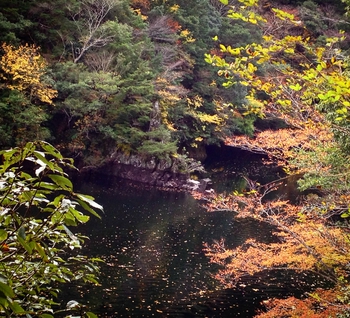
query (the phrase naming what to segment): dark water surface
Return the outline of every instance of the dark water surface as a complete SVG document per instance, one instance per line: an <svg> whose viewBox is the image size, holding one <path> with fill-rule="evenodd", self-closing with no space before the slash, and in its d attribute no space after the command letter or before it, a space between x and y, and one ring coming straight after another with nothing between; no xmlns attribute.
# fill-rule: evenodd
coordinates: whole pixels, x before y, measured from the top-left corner
<svg viewBox="0 0 350 318"><path fill-rule="evenodd" d="M101 265L100 286L74 286L63 292L66 300L80 300L101 317L252 317L259 306L260 301L272 296L293 294L298 283L289 278L267 274L242 284L235 289L224 291L212 277L216 267L209 263L202 250L204 242L211 243L224 237L229 247L241 245L248 237L254 237L266 241L271 239L270 231L262 224L248 220L235 220L233 214L228 212L208 213L188 194L175 192L164 192L135 185L123 181L94 178L93 181L81 183L78 191L95 196L97 202L104 206L105 212L101 220L94 218L80 230L91 238L82 251L92 257L100 257L106 262Z"/></svg>

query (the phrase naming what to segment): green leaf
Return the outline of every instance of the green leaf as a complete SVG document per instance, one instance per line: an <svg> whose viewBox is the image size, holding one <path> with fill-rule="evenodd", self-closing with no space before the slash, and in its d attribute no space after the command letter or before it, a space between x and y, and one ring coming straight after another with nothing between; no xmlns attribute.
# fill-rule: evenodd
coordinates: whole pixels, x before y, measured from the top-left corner
<svg viewBox="0 0 350 318"><path fill-rule="evenodd" d="M59 187L55 184L46 182L38 182L33 185L37 188L38 187L49 190L57 190L58 188Z"/></svg>
<svg viewBox="0 0 350 318"><path fill-rule="evenodd" d="M87 317L90 318L98 318L98 316L91 312L86 312Z"/></svg>
<svg viewBox="0 0 350 318"><path fill-rule="evenodd" d="M7 308L9 304L8 298L4 296L4 295L0 290L0 308L3 307L3 308Z"/></svg>
<svg viewBox="0 0 350 318"><path fill-rule="evenodd" d="M51 221L53 224L57 224L62 222L63 218L62 214L58 211L55 211L55 212L51 214Z"/></svg>
<svg viewBox="0 0 350 318"><path fill-rule="evenodd" d="M0 282L5 283L3 284L7 284L7 280L8 281L6 276L5 276L0 273Z"/></svg>
<svg viewBox="0 0 350 318"><path fill-rule="evenodd" d="M69 210L79 222L84 223L88 222L90 218L88 215L85 215L78 211L72 208L69 209Z"/></svg>
<svg viewBox="0 0 350 318"><path fill-rule="evenodd" d="M102 263L106 262L100 258L98 258L94 257L96 258L91 258L90 261L95 262L104 262Z"/></svg>
<svg viewBox="0 0 350 318"><path fill-rule="evenodd" d="M17 314L21 314L25 313L25 310L16 302L9 302L9 306L13 312L13 313Z"/></svg>
<svg viewBox="0 0 350 318"><path fill-rule="evenodd" d="M220 2L224 4L224 5L228 5L228 0L220 0Z"/></svg>
<svg viewBox="0 0 350 318"><path fill-rule="evenodd" d="M72 190L73 186L71 181L67 178L63 176L60 175L50 174L49 173L48 177L59 186L64 189L67 190Z"/></svg>
<svg viewBox="0 0 350 318"><path fill-rule="evenodd" d="M65 216L64 223L68 226L77 226L76 220L74 216L70 213L66 213Z"/></svg>
<svg viewBox="0 0 350 318"><path fill-rule="evenodd" d="M27 173L22 171L20 174L21 178L29 180L34 180L34 179L31 175Z"/></svg>
<svg viewBox="0 0 350 318"><path fill-rule="evenodd" d="M63 226L63 227L65 231L69 237L72 241L78 241L77 237L64 225Z"/></svg>
<svg viewBox="0 0 350 318"><path fill-rule="evenodd" d="M10 166L15 164L22 160L22 157L19 155L18 150L19 149L12 149L2 152L3 164L2 163L3 167L2 166L3 171L6 171Z"/></svg>
<svg viewBox="0 0 350 318"><path fill-rule="evenodd" d="M78 194L77 192L76 196L80 199L84 201L94 208L98 209L102 211L103 211L103 206L95 202L93 197L88 195Z"/></svg>
<svg viewBox="0 0 350 318"><path fill-rule="evenodd" d="M326 100L327 98L328 97L324 94L320 94L322 93L318 94L318 98L321 100Z"/></svg>
<svg viewBox="0 0 350 318"><path fill-rule="evenodd" d="M49 154L53 156L58 159L63 159L63 157L59 151L54 147L50 144L46 142L41 142L41 147Z"/></svg>
<svg viewBox="0 0 350 318"><path fill-rule="evenodd" d="M26 239L25 229L23 226L19 228L18 232L18 236L24 240Z"/></svg>
<svg viewBox="0 0 350 318"><path fill-rule="evenodd" d="M54 171L56 170L54 164L48 160L47 159L44 153L38 151L34 151L33 154L37 159L36 162L37 163L45 169L47 165L52 171Z"/></svg>
<svg viewBox="0 0 350 318"><path fill-rule="evenodd" d="M0 242L5 241L7 239L8 235L7 231L3 229L0 229Z"/></svg>
<svg viewBox="0 0 350 318"><path fill-rule="evenodd" d="M296 85L290 85L289 88L295 91L298 91L302 89L302 86L298 83L294 84Z"/></svg>
<svg viewBox="0 0 350 318"><path fill-rule="evenodd" d="M59 207L57 206L61 205L61 203L65 196L62 194L61 194L56 197L55 198L50 204L56 207Z"/></svg>
<svg viewBox="0 0 350 318"><path fill-rule="evenodd" d="M12 289L6 284L2 282L0 282L0 292L2 292L6 297L10 297L11 298L15 297L15 295Z"/></svg>
<svg viewBox="0 0 350 318"><path fill-rule="evenodd" d="M33 249L32 246L27 243L26 243L24 239L18 235L17 238L19 242L29 254L32 254Z"/></svg>
<svg viewBox="0 0 350 318"><path fill-rule="evenodd" d="M55 305L51 295L57 297L57 283L70 281L74 276L93 281L94 277L91 270L86 264L87 257L81 258L84 263L75 276L72 270L79 262L69 259L66 248L80 248L81 241L80 236L76 236L62 223L65 218L71 223L86 222L91 215L85 215L74 207L79 204L68 196L74 196L72 183L63 171L63 167L68 167L70 161L59 154L57 150L47 143L36 142L29 143L24 147L1 152L0 177L3 196L0 208L0 246L3 252L7 251L6 242L11 250L2 256L7 259L3 264L4 270L0 275L0 314L17 317L32 317L52 318L56 315L49 309ZM93 201L93 197L81 195L80 201L96 215L95 209L102 207ZM49 171L48 179L45 175L45 182L40 181L35 175L40 176L44 175ZM14 236L14 242L8 242L11 232ZM11 273L11 281L3 274ZM42 212L49 213L45 217L41 217ZM48 262L51 257L54 262ZM27 216L26 210L31 211ZM30 165L25 164L30 161Z"/></svg>
<svg viewBox="0 0 350 318"><path fill-rule="evenodd" d="M81 200L77 199L76 200L83 209L89 212L93 215L101 219L101 216L94 210L85 202Z"/></svg>
<svg viewBox="0 0 350 318"><path fill-rule="evenodd" d="M39 244L41 243L36 242L35 247L35 248L44 261L47 261L48 259L48 258L43 247Z"/></svg>

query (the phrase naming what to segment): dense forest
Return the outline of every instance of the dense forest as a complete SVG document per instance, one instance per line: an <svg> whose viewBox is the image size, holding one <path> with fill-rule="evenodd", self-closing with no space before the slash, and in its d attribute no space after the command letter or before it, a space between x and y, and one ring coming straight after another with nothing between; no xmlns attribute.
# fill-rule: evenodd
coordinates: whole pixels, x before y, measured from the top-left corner
<svg viewBox="0 0 350 318"><path fill-rule="evenodd" d="M191 3L178 1L102 1L71 1L53 2L29 1L25 3L13 1L3 1L1 10L2 76L1 105L1 147L4 149L37 139L49 141L71 157L81 160L83 165L99 165L114 152L136 153L144 158L195 155L203 146L218 143L233 135L252 135L261 122L261 113L251 110L259 107L251 99L246 85L237 80L233 88L226 89L225 76L220 77L214 63L206 63L204 54L230 55L230 52L223 52L221 46L242 47L252 43L260 43L266 31L258 25L230 17L228 13L230 6L241 4L232 0L227 6L219 1L196 1ZM328 34L348 27L343 15L345 9L341 3L323 6L311 1L297 3L261 3L262 14L266 16L273 5L284 7L292 12L300 10L300 25L288 28L290 35L308 36L321 45L325 44ZM284 123L272 119L277 116L266 111L270 120L266 125L278 126ZM280 33L280 27L272 20L269 32ZM346 51L347 40L341 46Z"/></svg>
<svg viewBox="0 0 350 318"><path fill-rule="evenodd" d="M306 194L294 203L282 199L270 201L265 198L280 185L280 180L263 186L248 179L249 188L242 194L193 193L211 211L226 209L234 211L238 218L252 217L276 227L277 244L249 240L240 248L232 249L223 242L205 246L208 257L222 268L216 276L224 288L237 285L242 277L273 269L314 272L330 282L332 288L316 291L303 299L289 298L266 303L268 311L260 317L346 317L350 311L348 282L350 253L348 218L350 214L349 175L350 136L349 131L350 88L349 61L350 2L346 0L327 3L321 1L195 0L190 1L174 0L2 0L0 11L0 146L2 150L0 225L0 310L10 316L24 314L50 318L51 299L39 294L56 295L56 290L47 287L51 282L43 278L49 271L57 281L63 282L75 277L84 277L84 270L97 269L94 259L88 264L81 258L63 260L60 256L60 246L78 247L81 241L66 227L86 222L89 217L75 209L77 204L96 217L95 209L102 209L91 197L75 193L62 167L73 168L71 161L62 156L73 158L79 167L100 167L115 155L134 155L144 162L169 160L176 171L189 172L193 160L203 159L206 146L223 144L263 155L265 164L272 162L282 168L286 176L297 176L300 189ZM31 210L51 213L51 221L28 220ZM25 159L35 168L33 174L22 171ZM69 261L80 263L86 269L72 270ZM41 267L28 276L36 261ZM8 275L15 266L19 276ZM23 287L36 280L36 287ZM84 278L95 283L93 274ZM64 271L56 265L65 262Z"/></svg>
<svg viewBox="0 0 350 318"><path fill-rule="evenodd" d="M11 147L35 139L44 139L54 144L66 154L82 161L84 165L99 165L113 152L136 153L144 158L164 158L175 155L185 157L205 145L218 143L226 137L236 133L253 134L256 115L247 113L243 118L246 89L241 85L229 90L222 87L223 80L217 76L217 69L204 61L204 54L221 50L215 36L220 35L220 44L241 46L259 40L261 33L256 27L248 27L239 21L234 22L226 16L227 8L218 1L197 1L193 3L174 1L102 1L78 1L48 2L36 1L22 2L4 1L1 13L2 71L1 112L1 148ZM38 63L32 63L33 57L38 57Z"/></svg>

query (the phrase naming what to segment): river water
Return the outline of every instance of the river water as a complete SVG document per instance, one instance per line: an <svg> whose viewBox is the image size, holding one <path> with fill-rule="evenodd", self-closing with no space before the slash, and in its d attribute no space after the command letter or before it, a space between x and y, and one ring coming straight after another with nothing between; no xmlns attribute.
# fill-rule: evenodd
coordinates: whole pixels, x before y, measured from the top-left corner
<svg viewBox="0 0 350 318"><path fill-rule="evenodd" d="M79 191L94 196L97 202L104 206L104 213L101 220L93 218L79 230L91 238L86 242L83 252L91 257L100 257L105 261L101 265L100 286L82 285L75 285L65 289L63 295L65 301L78 300L101 317L252 317L260 307L260 302L273 296L283 296L297 294L300 289L299 282L293 275L284 276L280 273L267 273L254 278L249 278L234 289L223 289L212 277L216 269L216 265L210 264L203 252L203 243L210 243L224 238L228 247L240 246L250 236L266 242L273 240L270 228L253 220L235 220L233 213L227 212L207 213L189 194L176 192L166 192L125 181L94 176L90 181L80 182ZM242 186L242 179L238 176L233 178L227 179L221 177L225 183ZM225 173L220 167L213 167L220 172Z"/></svg>

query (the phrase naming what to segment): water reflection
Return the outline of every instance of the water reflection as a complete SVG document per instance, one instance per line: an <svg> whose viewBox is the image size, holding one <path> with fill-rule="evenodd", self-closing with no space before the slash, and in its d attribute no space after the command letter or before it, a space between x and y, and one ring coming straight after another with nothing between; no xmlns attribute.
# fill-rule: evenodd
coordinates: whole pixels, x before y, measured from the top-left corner
<svg viewBox="0 0 350 318"><path fill-rule="evenodd" d="M82 229L91 239L87 242L85 252L94 257L101 257L106 263L102 265L101 286L74 286L65 292L64 296L67 300L81 298L100 317L252 317L260 301L267 298L267 293L276 295L282 292L287 295L289 286L283 283L267 290L261 287L261 277L240 286L235 290L222 290L210 275L215 271L214 265L210 264L202 251L203 243L224 238L229 246L239 246L249 237L257 237L268 242L271 238L270 231L263 225L253 221L236 221L233 214L228 212L212 213L205 212L192 197L184 193L164 192L153 189L146 189L122 182L96 181L81 183L79 191L93 195L99 203L104 206L105 214L101 220L93 219Z"/></svg>

